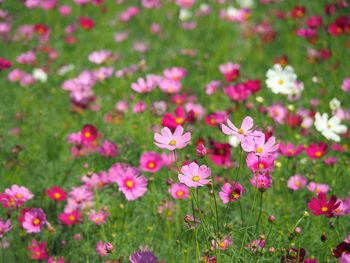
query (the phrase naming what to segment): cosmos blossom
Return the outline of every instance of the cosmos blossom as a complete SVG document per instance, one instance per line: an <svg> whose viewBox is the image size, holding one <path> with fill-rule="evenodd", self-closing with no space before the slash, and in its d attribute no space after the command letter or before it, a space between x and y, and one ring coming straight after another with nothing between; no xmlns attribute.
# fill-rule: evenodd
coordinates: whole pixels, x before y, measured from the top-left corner
<svg viewBox="0 0 350 263"><path fill-rule="evenodd" d="M198 187L203 186L209 183L210 181L211 180L207 179L210 175L212 170L205 165L200 166L194 162L192 162L188 165L186 165L182 166L180 175L179 173L178 175L179 181L189 187L194 187L194 188Z"/></svg>
<svg viewBox="0 0 350 263"><path fill-rule="evenodd" d="M172 184L169 190L169 192L174 199L187 199L189 195L189 189L185 184L179 183L174 183L176 184Z"/></svg>
<svg viewBox="0 0 350 263"><path fill-rule="evenodd" d="M119 189L125 196L128 201L132 201L137 199L143 196L147 191L147 178L141 175L139 175L139 171L136 168L132 167L127 167L125 171L118 176L117 175L116 181L118 185Z"/></svg>
<svg viewBox="0 0 350 263"><path fill-rule="evenodd" d="M46 190L46 193L49 197L51 199L58 202L63 201L67 198L67 194L61 187L57 186L54 186Z"/></svg>
<svg viewBox="0 0 350 263"><path fill-rule="evenodd" d="M247 136L251 135L253 132L253 124L254 126L253 119L249 116L248 116L244 118L240 128L238 128L228 119L226 120L227 124L227 127L225 124L221 124L221 129L224 134L229 135L234 135L241 141Z"/></svg>
<svg viewBox="0 0 350 263"><path fill-rule="evenodd" d="M173 134L170 129L168 127L164 127L161 131L161 133L155 133L154 138L155 144L160 148L171 150L179 149L183 148L189 144L191 137L191 133L187 131L184 135L183 132L184 130L182 126L177 126Z"/></svg>
<svg viewBox="0 0 350 263"><path fill-rule="evenodd" d="M334 215L334 211L338 208L340 204L337 200L336 196L332 195L329 200L328 202L327 199L326 193L322 192L320 192L317 197L317 200L314 196L308 204L308 206L312 213L317 216L321 215L325 215L327 217L333 217Z"/></svg>
<svg viewBox="0 0 350 263"><path fill-rule="evenodd" d="M219 193L220 198L224 204L228 203L228 202L232 201L232 202L237 200L242 196L244 192L244 188L240 183L236 182L231 182L233 183L225 183L222 187L220 192Z"/></svg>
<svg viewBox="0 0 350 263"><path fill-rule="evenodd" d="M151 151L150 152L146 152L141 155L140 162L140 169L147 172L151 172L154 173L158 171L162 168L163 164L163 160L161 155L155 152Z"/></svg>
<svg viewBox="0 0 350 263"><path fill-rule="evenodd" d="M266 142L265 139L265 134L261 133L260 132L259 136L250 136L245 138L241 144L244 151L247 152L253 152L258 156L266 156L270 155L274 153L278 150L279 145L275 143L275 137L270 137Z"/></svg>
<svg viewBox="0 0 350 263"><path fill-rule="evenodd" d="M24 214L24 221L22 224L23 228L28 232L26 233L39 233L43 227L46 223L46 216L44 212L41 208L35 208L31 209Z"/></svg>

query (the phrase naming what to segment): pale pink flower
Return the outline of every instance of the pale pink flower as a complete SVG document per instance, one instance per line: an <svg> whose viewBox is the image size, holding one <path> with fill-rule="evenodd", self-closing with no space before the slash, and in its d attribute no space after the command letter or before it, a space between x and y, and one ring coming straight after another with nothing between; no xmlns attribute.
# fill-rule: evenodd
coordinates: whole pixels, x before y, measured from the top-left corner
<svg viewBox="0 0 350 263"><path fill-rule="evenodd" d="M89 219L94 223L97 225L100 225L105 223L107 218L109 215L109 213L103 210L101 210L98 212L97 212L93 210L89 213Z"/></svg>
<svg viewBox="0 0 350 263"><path fill-rule="evenodd" d="M195 2L197 0L176 0L177 5L178 5L182 8L191 8Z"/></svg>
<svg viewBox="0 0 350 263"><path fill-rule="evenodd" d="M94 52L90 54L88 58L90 62L94 63L99 65L104 63L106 60L112 56L112 52L108 50L101 50L99 51L94 51Z"/></svg>
<svg viewBox="0 0 350 263"><path fill-rule="evenodd" d="M215 247L216 247L221 250L227 250L232 244L232 240L230 236L225 236L223 240L218 243L214 240L212 240L212 246Z"/></svg>
<svg viewBox="0 0 350 263"><path fill-rule="evenodd" d="M152 77L147 76L146 79L142 78L138 78L137 82L135 82L131 84L131 88L135 91L139 93L148 93L152 91L152 90L156 88L156 84L157 84Z"/></svg>
<svg viewBox="0 0 350 263"><path fill-rule="evenodd" d="M225 124L221 124L221 129L224 134L228 135L232 135L236 136L238 140L242 142L245 137L251 135L253 132L252 127L253 129L254 122L253 124L253 120L250 116L246 116L248 117L245 117L242 123L240 128L238 128L228 119L226 120L227 124L227 127Z"/></svg>
<svg viewBox="0 0 350 263"><path fill-rule="evenodd" d="M182 85L180 81L176 81L171 79L163 78L161 78L158 83L159 86L161 90L165 93L173 94L177 93L181 89Z"/></svg>
<svg viewBox="0 0 350 263"><path fill-rule="evenodd" d="M317 194L321 192L327 193L329 189L329 186L328 185L314 182L310 182L307 187L309 191L313 192L313 193Z"/></svg>
<svg viewBox="0 0 350 263"><path fill-rule="evenodd" d="M188 132L184 134L183 133L184 130L182 126L177 126L173 134L170 129L168 127L164 127L161 131L161 133L155 133L154 138L155 143L159 148L163 148L173 151L171 150L179 149L183 148L188 145L191 139L191 134L192 133Z"/></svg>
<svg viewBox="0 0 350 263"><path fill-rule="evenodd" d="M252 172L256 172L258 171L262 172L269 171L273 171L274 167L274 156L272 155L258 157L255 153L250 153L247 155L246 162L246 163L248 167Z"/></svg>
<svg viewBox="0 0 350 263"><path fill-rule="evenodd" d="M207 179L210 175L212 170L205 165L200 166L194 162L192 162L188 165L186 165L182 166L181 170L181 174L178 174L179 181L189 187L198 187L203 186L209 183L211 179Z"/></svg>
<svg viewBox="0 0 350 263"><path fill-rule="evenodd" d="M307 179L302 175L297 174L289 178L288 183L288 188L294 191L300 190L302 188L307 184Z"/></svg>
<svg viewBox="0 0 350 263"><path fill-rule="evenodd" d="M253 178L251 179L250 180L251 185L252 185L257 188L263 190L270 188L272 184L272 179L270 175L271 174L265 173L260 173L258 174L254 174Z"/></svg>
<svg viewBox="0 0 350 263"><path fill-rule="evenodd" d="M171 79L175 81L179 81L183 79L187 74L187 72L184 68L174 67L172 68L168 68L163 71L164 76L168 79Z"/></svg>
<svg viewBox="0 0 350 263"><path fill-rule="evenodd" d="M273 154L278 150L279 146L280 145L275 143L275 137L270 137L265 143L265 134L264 134L260 132L259 133L260 136L250 136L245 138L241 143L242 149L246 152L254 152L256 155L261 156L267 156Z"/></svg>
<svg viewBox="0 0 350 263"><path fill-rule="evenodd" d="M269 116L276 122L280 124L283 124L285 120L286 116L287 118L288 111L285 107L279 104L274 104L270 106L269 105L268 110Z"/></svg>

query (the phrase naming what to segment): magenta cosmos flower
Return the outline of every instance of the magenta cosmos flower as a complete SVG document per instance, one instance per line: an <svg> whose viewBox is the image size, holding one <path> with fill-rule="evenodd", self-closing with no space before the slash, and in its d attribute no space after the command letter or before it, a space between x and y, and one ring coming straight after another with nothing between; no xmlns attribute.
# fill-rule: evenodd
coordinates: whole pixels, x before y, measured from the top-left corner
<svg viewBox="0 0 350 263"><path fill-rule="evenodd" d="M278 150L279 145L275 143L275 137L270 137L265 143L265 134L258 132L255 133L259 133L260 136L251 136L247 137L243 140L241 144L244 151L247 152L253 152L258 156L266 156L270 155L274 153Z"/></svg>
<svg viewBox="0 0 350 263"><path fill-rule="evenodd" d="M241 141L247 136L253 133L253 130L252 130L254 123L253 124L253 120L250 116L246 116L248 117L245 117L242 123L240 128L238 128L228 119L226 120L227 124L227 127L225 124L221 124L221 128L223 133L227 135L232 135L236 136L239 141Z"/></svg>
<svg viewBox="0 0 350 263"><path fill-rule="evenodd" d="M296 191L302 188L307 184L307 180L304 176L296 174L296 175L293 176L289 178L288 183L288 188L294 191Z"/></svg>
<svg viewBox="0 0 350 263"><path fill-rule="evenodd" d="M11 230L12 226L10 220L8 219L5 221L3 221L0 217L0 238L2 238L4 234L5 233Z"/></svg>
<svg viewBox="0 0 350 263"><path fill-rule="evenodd" d="M314 196L308 204L308 206L311 211L314 215L318 216L323 214L327 217L332 217L334 216L333 212L338 208L340 204L337 200L337 197L333 194L330 198L328 202L327 199L326 193L322 192L320 192L317 197L317 200Z"/></svg>
<svg viewBox="0 0 350 263"><path fill-rule="evenodd" d="M179 181L189 187L198 187L203 186L209 183L210 181L211 180L207 179L211 174L211 169L209 168L205 165L200 166L194 162L192 162L188 165L186 165L182 166L181 170L181 174L178 175Z"/></svg>
<svg viewBox="0 0 350 263"><path fill-rule="evenodd" d="M231 202L238 200L242 195L244 191L244 187L239 183L237 182L233 182L231 183L225 183L219 193L220 198L224 204L229 203L227 202L233 201Z"/></svg>
<svg viewBox="0 0 350 263"><path fill-rule="evenodd" d="M253 172L258 172L256 171L262 172L269 171L273 171L274 167L274 156L272 155L259 157L254 153L250 153L247 155L246 162L246 163L249 169Z"/></svg>
<svg viewBox="0 0 350 263"><path fill-rule="evenodd" d="M46 224L46 216L44 212L41 208L33 208L26 212L24 216L24 221L22 224L23 228L28 232L26 233L39 233L44 225Z"/></svg>
<svg viewBox="0 0 350 263"><path fill-rule="evenodd" d="M119 187L119 190L123 192L127 200L130 201L135 200L141 197L146 193L147 189L147 178L139 175L139 171L135 168L133 167L129 167L124 171L126 172L119 174L121 175L117 177L117 183Z"/></svg>
<svg viewBox="0 0 350 263"><path fill-rule="evenodd" d="M282 141L279 145L279 149L282 154L287 157L293 157L299 155L304 149L303 145L299 145L295 147L292 143L284 144Z"/></svg>
<svg viewBox="0 0 350 263"><path fill-rule="evenodd" d="M189 188L185 185L181 183L174 183L176 184L172 184L171 189L170 187L169 192L174 199L184 199L188 198L189 192Z"/></svg>
<svg viewBox="0 0 350 263"><path fill-rule="evenodd" d="M147 152L143 153L140 159L140 169L147 172L152 172L152 173L156 172L162 168L163 164L163 160L161 155L155 152L151 151L149 152Z"/></svg>
<svg viewBox="0 0 350 263"><path fill-rule="evenodd" d="M167 126L162 129L160 135L159 133L155 133L154 137L155 143L159 148L164 148L170 150L180 149L183 148L188 145L191 139L191 136L190 132L183 134L184 130L182 126L177 126L174 132L174 134L173 135L171 131Z"/></svg>

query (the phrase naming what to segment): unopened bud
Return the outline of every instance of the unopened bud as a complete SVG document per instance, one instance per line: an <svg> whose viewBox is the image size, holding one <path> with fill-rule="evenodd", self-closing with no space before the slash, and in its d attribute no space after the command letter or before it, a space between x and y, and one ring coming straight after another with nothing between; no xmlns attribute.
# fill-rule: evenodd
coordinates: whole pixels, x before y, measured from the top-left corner
<svg viewBox="0 0 350 263"><path fill-rule="evenodd" d="M207 152L207 150L205 146L203 145L205 144L199 144L196 148L197 155L202 158L206 156Z"/></svg>
<svg viewBox="0 0 350 263"><path fill-rule="evenodd" d="M107 242L105 244L105 251L106 249L107 253L111 253L113 250L113 245L111 243Z"/></svg>
<svg viewBox="0 0 350 263"><path fill-rule="evenodd" d="M325 242L327 239L326 233L323 232L320 238L322 242Z"/></svg>
<svg viewBox="0 0 350 263"><path fill-rule="evenodd" d="M300 227L296 227L294 231L296 234L300 234L301 232L302 231Z"/></svg>
<svg viewBox="0 0 350 263"><path fill-rule="evenodd" d="M274 215L270 215L268 218L268 221L271 223L273 223L276 219Z"/></svg>

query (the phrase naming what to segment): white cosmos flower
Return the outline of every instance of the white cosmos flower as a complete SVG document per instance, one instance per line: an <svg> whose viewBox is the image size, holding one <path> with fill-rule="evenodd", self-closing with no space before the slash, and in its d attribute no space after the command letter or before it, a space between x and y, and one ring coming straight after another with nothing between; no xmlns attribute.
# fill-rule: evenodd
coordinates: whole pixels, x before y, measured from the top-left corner
<svg viewBox="0 0 350 263"><path fill-rule="evenodd" d="M329 105L331 110L334 111L338 110L340 108L341 104L341 103L337 98L333 98L330 102Z"/></svg>
<svg viewBox="0 0 350 263"><path fill-rule="evenodd" d="M34 79L44 83L45 82L46 82L48 77L46 72L43 70L39 68L37 68L33 70L33 77Z"/></svg>
<svg viewBox="0 0 350 263"><path fill-rule="evenodd" d="M243 8L251 8L255 6L255 4L254 0L239 0L237 1L240 7Z"/></svg>
<svg viewBox="0 0 350 263"><path fill-rule="evenodd" d="M180 9L179 15L179 19L182 21L184 21L189 20L192 16L192 12L190 10L186 9Z"/></svg>
<svg viewBox="0 0 350 263"><path fill-rule="evenodd" d="M272 69L269 69L266 74L267 79L266 80L267 87L271 89L273 93L278 94L283 94L288 95L294 92L295 83L297 79L297 75L294 73L294 69L290 66L287 66L283 68L280 64L275 64Z"/></svg>
<svg viewBox="0 0 350 263"><path fill-rule="evenodd" d="M229 136L229 143L232 147L236 148L240 145L240 141L238 139L235 135L231 135L233 136Z"/></svg>
<svg viewBox="0 0 350 263"><path fill-rule="evenodd" d="M321 115L318 111L315 116L315 126L317 130L318 131L325 137L330 140L332 140L338 142L340 141L340 136L338 135L344 133L348 130L346 126L341 124L341 120L336 116L334 116L329 119L328 120L328 115L329 114L325 113Z"/></svg>

